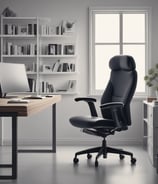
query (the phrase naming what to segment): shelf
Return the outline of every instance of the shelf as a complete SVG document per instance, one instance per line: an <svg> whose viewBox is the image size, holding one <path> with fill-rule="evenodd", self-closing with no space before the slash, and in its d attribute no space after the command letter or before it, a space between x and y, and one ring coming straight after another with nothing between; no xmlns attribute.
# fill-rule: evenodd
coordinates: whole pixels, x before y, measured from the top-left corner
<svg viewBox="0 0 158 184"><path fill-rule="evenodd" d="M73 36L73 33L69 35L67 34L63 35L65 34L61 35L55 35L57 34L48 35L39 35L40 38L45 38L43 39L47 38L51 39L49 38L69 38Z"/></svg>
<svg viewBox="0 0 158 184"><path fill-rule="evenodd" d="M77 72L41 72L38 74L43 75L66 75L77 74Z"/></svg>
<svg viewBox="0 0 158 184"><path fill-rule="evenodd" d="M0 35L0 37L5 38L25 38L23 39L28 38L36 38L38 36L36 35L27 35L23 34L25 35Z"/></svg>
<svg viewBox="0 0 158 184"><path fill-rule="evenodd" d="M75 55L39 55L39 57L44 58L73 58L77 56Z"/></svg>
<svg viewBox="0 0 158 184"><path fill-rule="evenodd" d="M27 72L27 75L33 75L37 74L37 72Z"/></svg>
<svg viewBox="0 0 158 184"><path fill-rule="evenodd" d="M42 95L54 95L58 94L63 95L75 95L79 93L76 91L58 91L60 92L56 91L58 92L48 93L39 93Z"/></svg>
<svg viewBox="0 0 158 184"><path fill-rule="evenodd" d="M29 57L27 58L36 57L37 57L37 55L2 55L2 57L8 58L21 57L27 57L25 58Z"/></svg>
<svg viewBox="0 0 158 184"><path fill-rule="evenodd" d="M3 17L2 15L2 19L5 20L18 20L16 21L23 20L37 20L37 17Z"/></svg>

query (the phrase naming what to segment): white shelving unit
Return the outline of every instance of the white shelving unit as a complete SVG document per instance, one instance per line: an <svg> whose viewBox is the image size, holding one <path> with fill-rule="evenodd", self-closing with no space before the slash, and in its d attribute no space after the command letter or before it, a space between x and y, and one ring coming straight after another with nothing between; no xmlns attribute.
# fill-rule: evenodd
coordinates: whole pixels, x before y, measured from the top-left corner
<svg viewBox="0 0 158 184"><path fill-rule="evenodd" d="M149 158L151 162L154 167L158 167L158 156L157 158L158 150L158 106L151 102L144 101L143 104L143 118L144 136L144 147L146 148Z"/></svg>
<svg viewBox="0 0 158 184"><path fill-rule="evenodd" d="M69 31L63 24L63 20L59 24L53 25L50 18L32 17L5 17L1 16L1 30L0 34L1 48L1 62L24 63L26 67L28 78L30 79L31 83L35 83L36 86L32 93L45 94L77 94L77 70L76 39L76 35L74 30Z"/></svg>

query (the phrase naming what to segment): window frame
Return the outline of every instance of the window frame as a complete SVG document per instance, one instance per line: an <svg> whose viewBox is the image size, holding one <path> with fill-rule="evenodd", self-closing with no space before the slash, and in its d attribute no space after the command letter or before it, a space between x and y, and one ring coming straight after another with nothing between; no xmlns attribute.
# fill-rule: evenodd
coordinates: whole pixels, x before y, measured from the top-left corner
<svg viewBox="0 0 158 184"><path fill-rule="evenodd" d="M145 27L146 25L145 32L145 75L151 65L151 47L150 49L151 41L151 8L147 7L149 8L119 8L95 7L90 7L89 10L89 95L92 96L100 96L103 92L103 90L96 90L95 87L95 39L95 20L94 18L96 13L117 13L121 14L126 13L128 14L133 13L139 14L140 13L144 13L145 15ZM136 92L134 96L134 97L138 98L142 97L143 98L147 96L149 92L149 91L146 85L145 88L145 92ZM120 24L122 24L122 23L120 20ZM119 29L122 30L122 28Z"/></svg>

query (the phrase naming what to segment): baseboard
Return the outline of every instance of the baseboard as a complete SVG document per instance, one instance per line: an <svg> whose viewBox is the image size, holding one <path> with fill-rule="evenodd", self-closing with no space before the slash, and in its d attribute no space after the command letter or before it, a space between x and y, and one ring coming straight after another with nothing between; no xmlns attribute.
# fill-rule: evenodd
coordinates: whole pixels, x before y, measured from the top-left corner
<svg viewBox="0 0 158 184"><path fill-rule="evenodd" d="M62 139L57 139L57 146L96 146L101 145L102 140L100 139L93 140L91 139L73 139L75 138L71 139L60 138ZM27 140L23 139L18 141L18 145L23 146L50 146L51 144L51 142L47 140L35 139L31 139ZM115 146L120 146L125 145L123 146L134 145L142 145L143 143L144 142L133 139L126 140L128 139L124 140L108 140L107 143L108 145ZM3 145L11 145L11 140L3 140Z"/></svg>
<svg viewBox="0 0 158 184"><path fill-rule="evenodd" d="M26 139L20 139L22 140L18 140L18 145L21 146L50 146L51 145L51 141L47 140L35 139L28 139L30 140ZM11 140L7 139L3 140L3 145L8 146L12 145L11 144Z"/></svg>
<svg viewBox="0 0 158 184"><path fill-rule="evenodd" d="M102 144L102 140L100 139L96 140L88 139L90 140L86 139L87 140L79 139L81 140L77 139L58 139L57 141L57 145L66 146L75 146L73 145L78 146L97 146ZM107 144L113 146L117 146L126 145L124 146L133 145L142 145L143 143L142 141L134 140L135 139L131 140L132 139L128 140L127 139L125 140L109 140L108 139Z"/></svg>

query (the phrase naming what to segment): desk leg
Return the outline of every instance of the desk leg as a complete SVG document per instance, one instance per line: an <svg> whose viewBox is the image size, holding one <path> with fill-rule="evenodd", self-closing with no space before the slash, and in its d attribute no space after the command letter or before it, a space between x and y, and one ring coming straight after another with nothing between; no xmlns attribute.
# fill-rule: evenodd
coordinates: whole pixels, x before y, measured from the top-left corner
<svg viewBox="0 0 158 184"><path fill-rule="evenodd" d="M52 135L51 140L52 138L51 142L52 141L51 149L18 149L18 152L21 153L56 153L56 104L53 104L52 107Z"/></svg>
<svg viewBox="0 0 158 184"><path fill-rule="evenodd" d="M8 115L4 113L3 116L7 117L11 116L12 120L12 163L10 164L0 164L0 168L11 168L12 170L12 175L0 175L0 179L16 179L17 177L17 159L18 161L17 156L17 115L13 114L13 113L10 115Z"/></svg>
<svg viewBox="0 0 158 184"><path fill-rule="evenodd" d="M17 177L17 160L18 162L17 155L17 118L18 117L14 116L12 118L12 175L13 179L16 179Z"/></svg>
<svg viewBox="0 0 158 184"><path fill-rule="evenodd" d="M53 104L52 107L52 152L56 153L56 104Z"/></svg>

